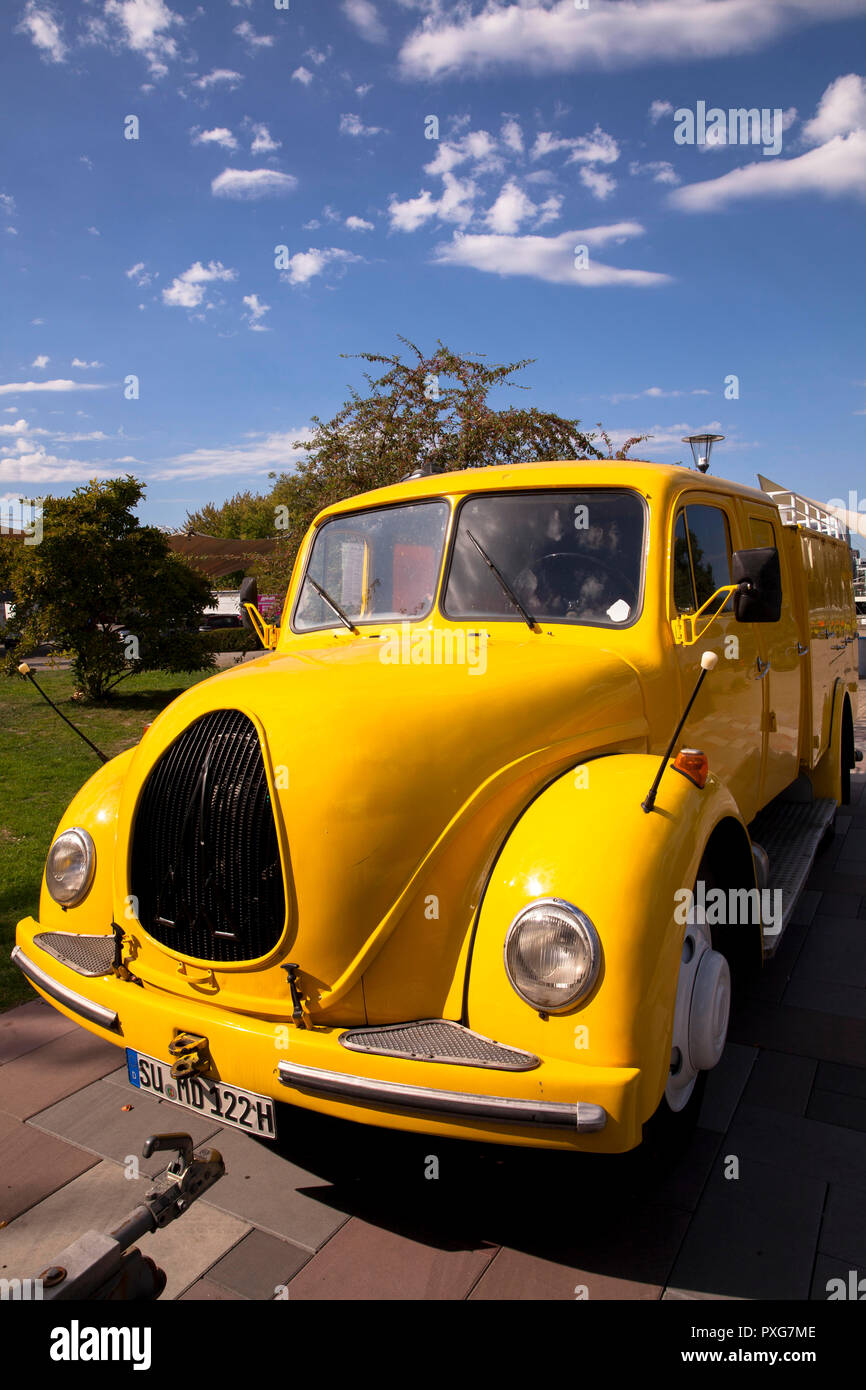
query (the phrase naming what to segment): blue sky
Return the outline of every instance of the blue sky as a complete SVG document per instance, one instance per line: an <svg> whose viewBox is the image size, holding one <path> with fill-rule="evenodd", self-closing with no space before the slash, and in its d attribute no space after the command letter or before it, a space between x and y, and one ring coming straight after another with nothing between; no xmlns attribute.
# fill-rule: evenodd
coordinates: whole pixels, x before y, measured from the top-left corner
<svg viewBox="0 0 866 1390"><path fill-rule="evenodd" d="M432 351L436 339L496 362L532 356L515 399L606 426L616 440L641 431L655 436L638 452L667 462L690 457L679 436L707 428L725 434L712 470L749 482L758 472L821 499L862 491L866 377L863 330L866 83L856 64L866 49L866 0L587 0L460 0L228 0L71 0L61 6L30 0L4 6L0 183L3 331L0 347L0 498L67 492L89 478L132 472L147 482L146 520L180 526L187 510L247 488L266 490L268 470L290 467L311 415L328 418L361 380L361 365L338 354L396 350L399 332ZM722 112L715 143L677 143L698 103ZM741 144L727 114L740 107L766 112L766 139ZM138 377L139 399L126 399L124 382Z"/></svg>

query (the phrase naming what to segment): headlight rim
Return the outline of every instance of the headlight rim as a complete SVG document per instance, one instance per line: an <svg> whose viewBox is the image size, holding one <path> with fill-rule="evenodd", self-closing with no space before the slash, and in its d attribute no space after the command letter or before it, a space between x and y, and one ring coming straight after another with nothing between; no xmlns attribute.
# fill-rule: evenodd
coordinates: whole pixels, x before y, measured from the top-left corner
<svg viewBox="0 0 866 1390"><path fill-rule="evenodd" d="M80 905L89 893L95 875L96 861L96 848L92 837L84 826L74 825L65 828L57 833L52 841L46 858L44 876L46 887L50 897L59 906L64 909ZM56 896L49 874L51 857L58 843L66 836L79 836L84 851L87 865L85 879L73 898L65 900Z"/></svg>
<svg viewBox="0 0 866 1390"><path fill-rule="evenodd" d="M589 915L570 901L552 896L545 896L526 903L513 918L506 933L503 948L503 965L510 985L520 1000L539 1014L563 1015L586 1003L594 990L600 973L602 959L601 943L598 931ZM590 946L591 960L589 973L579 992L571 996L569 1000L554 1004L541 1004L527 997L515 980L509 967L508 948L513 936L528 913L544 907L554 907L574 918L584 930Z"/></svg>

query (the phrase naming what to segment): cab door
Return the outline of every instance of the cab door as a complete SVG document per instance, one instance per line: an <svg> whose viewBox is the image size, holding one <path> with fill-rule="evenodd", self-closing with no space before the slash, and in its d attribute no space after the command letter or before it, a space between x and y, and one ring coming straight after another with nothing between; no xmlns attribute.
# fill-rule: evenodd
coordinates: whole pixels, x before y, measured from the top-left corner
<svg viewBox="0 0 866 1390"><path fill-rule="evenodd" d="M799 640L788 548L782 544L780 519L774 509L748 503L746 507L749 530L749 545L753 547L775 546L779 553L782 582L782 608L779 622L755 624L759 655L766 672L763 682L763 717L767 737L761 793L761 805L765 804L796 779L799 769L799 725L801 716L803 675L808 671L808 646Z"/></svg>
<svg viewBox="0 0 866 1390"><path fill-rule="evenodd" d="M682 733L682 745L699 748L707 754L710 771L729 787L746 822L751 820L759 808L766 735L763 728L763 677L754 625L737 623L730 601L703 637L690 647L675 646L679 668L681 709L687 703L700 674L701 653L713 650L719 658L715 670L708 674ZM729 500L704 493L680 498L675 509L671 550L672 616L694 612L720 587L731 582L732 510Z"/></svg>

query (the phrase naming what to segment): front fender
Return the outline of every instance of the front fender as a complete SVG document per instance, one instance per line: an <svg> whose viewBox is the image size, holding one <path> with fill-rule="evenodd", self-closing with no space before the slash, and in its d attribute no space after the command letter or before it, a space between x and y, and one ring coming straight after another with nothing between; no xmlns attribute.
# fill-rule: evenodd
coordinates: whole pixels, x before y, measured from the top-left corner
<svg viewBox="0 0 866 1390"><path fill-rule="evenodd" d="M659 765L657 756L636 753L600 757L566 773L546 788L526 809L506 840L489 877L479 914L469 969L466 1022L479 1032L541 1055L597 1066L640 1068L638 1110L642 1121L655 1111L668 1077L677 976L685 927L674 915L684 916L677 890L693 888L705 845L721 819L741 820L730 792L711 775L702 791L669 766L662 780L654 809L648 815L640 807ZM543 1018L519 998L508 981L503 960L504 941L511 922L526 905L542 897L558 897L573 903L592 919L601 941L602 965L591 996L567 1013Z"/></svg>
<svg viewBox="0 0 866 1390"><path fill-rule="evenodd" d="M41 888L39 916L42 929L86 933L109 932L113 918L112 884L118 809L122 786L134 749L129 749L106 762L78 791L64 813L52 838L52 843L60 831L75 826L86 829L93 840L96 852L96 870L89 890L80 904L64 909L52 899L45 886L44 871Z"/></svg>

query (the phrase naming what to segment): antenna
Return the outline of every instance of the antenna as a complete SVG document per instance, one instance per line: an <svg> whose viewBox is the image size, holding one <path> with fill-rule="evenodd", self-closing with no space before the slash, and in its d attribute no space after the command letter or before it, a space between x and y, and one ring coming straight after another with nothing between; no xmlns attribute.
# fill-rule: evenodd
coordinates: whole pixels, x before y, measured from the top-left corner
<svg viewBox="0 0 866 1390"><path fill-rule="evenodd" d="M676 728L663 757L658 771L646 798L641 804L645 813L649 813L653 808L660 782L677 740L698 694L706 674L718 665L718 655L711 651L704 651L701 657L701 672L691 697Z"/></svg>
<svg viewBox="0 0 866 1390"><path fill-rule="evenodd" d="M27 662L21 662L17 668L20 674L29 679L42 697L69 726L96 754L104 765L109 758L97 748L82 731L77 728L62 712L47 695L37 683Z"/></svg>

